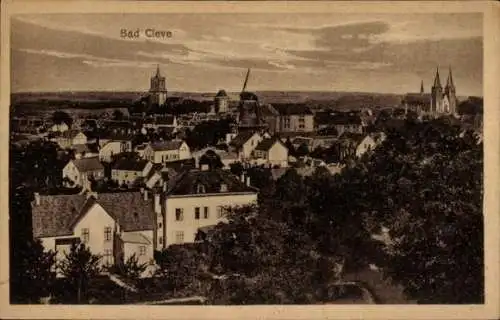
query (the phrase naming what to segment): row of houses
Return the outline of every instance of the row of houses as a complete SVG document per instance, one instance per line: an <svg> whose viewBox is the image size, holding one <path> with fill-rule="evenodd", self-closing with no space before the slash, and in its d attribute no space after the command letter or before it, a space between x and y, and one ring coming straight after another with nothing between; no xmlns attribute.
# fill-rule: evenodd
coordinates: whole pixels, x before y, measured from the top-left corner
<svg viewBox="0 0 500 320"><path fill-rule="evenodd" d="M153 263L153 251L163 249L172 244L192 243L202 238L209 228L225 220L225 216L230 206L234 207L255 204L258 190L250 186L249 178L237 177L224 170L210 170L204 165L201 169L187 170L164 182L162 187L148 190L102 193L91 192L69 195L35 195L32 205L33 236L41 241L45 249L57 251L59 260L73 243L85 243L93 253L103 256L102 263L108 266L118 261L122 261L135 254L141 263Z"/></svg>

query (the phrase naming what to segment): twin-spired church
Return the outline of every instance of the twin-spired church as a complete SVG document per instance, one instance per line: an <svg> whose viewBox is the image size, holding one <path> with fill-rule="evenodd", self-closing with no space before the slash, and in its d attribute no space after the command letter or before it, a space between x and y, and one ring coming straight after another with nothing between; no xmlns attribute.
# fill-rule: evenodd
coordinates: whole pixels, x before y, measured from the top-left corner
<svg viewBox="0 0 500 320"><path fill-rule="evenodd" d="M422 80L420 91L419 93L410 93L406 94L403 100L403 105L407 108L413 109L415 111L420 115L438 116L443 115L453 115L457 114L457 106L456 89L453 80L451 68L449 70L445 88L442 87L440 78L439 69L437 69L433 85L430 93L425 93L424 90L423 81Z"/></svg>

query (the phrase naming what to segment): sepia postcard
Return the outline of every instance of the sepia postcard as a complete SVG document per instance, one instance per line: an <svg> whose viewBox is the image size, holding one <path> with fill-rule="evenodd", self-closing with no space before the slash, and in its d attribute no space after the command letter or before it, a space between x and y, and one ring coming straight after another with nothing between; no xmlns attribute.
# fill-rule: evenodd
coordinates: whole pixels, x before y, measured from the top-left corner
<svg viewBox="0 0 500 320"><path fill-rule="evenodd" d="M7 1L2 3L1 104L1 239L0 317L39 319L241 319L372 319L494 319L499 317L499 156L500 6L494 2L353 2L305 1L289 2Z"/></svg>

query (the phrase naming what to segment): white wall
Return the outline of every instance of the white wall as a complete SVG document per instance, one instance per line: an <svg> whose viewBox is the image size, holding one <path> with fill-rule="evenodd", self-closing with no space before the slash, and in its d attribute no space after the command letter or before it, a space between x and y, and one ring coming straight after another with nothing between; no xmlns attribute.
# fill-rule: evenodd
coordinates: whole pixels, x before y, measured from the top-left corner
<svg viewBox="0 0 500 320"><path fill-rule="evenodd" d="M263 139L259 134L256 133L243 145L242 150L242 157L247 158L249 158L256 147Z"/></svg>
<svg viewBox="0 0 500 320"><path fill-rule="evenodd" d="M153 230L146 230L142 231L123 232L123 234L141 234L150 240L150 244L130 243L124 243L124 263L130 257L135 254L140 264L145 263L149 263L153 258L154 253L153 244ZM140 254L140 246L144 246L146 250L145 254L143 255Z"/></svg>
<svg viewBox="0 0 500 320"><path fill-rule="evenodd" d="M111 241L105 241L105 235L104 233L105 227L111 227L111 235L114 234L115 226L115 222L111 216L98 204L94 204L81 220L77 223L73 229L75 236L81 237L83 242L82 233L83 228L89 228L89 240L86 244L93 254L97 254L104 255L104 249L113 249L113 236L111 236ZM104 263L104 259L100 261Z"/></svg>
<svg viewBox="0 0 500 320"><path fill-rule="evenodd" d="M176 232L180 231L184 232L184 243L189 243L194 242L198 228L206 226L214 225L223 220L217 216L217 206L226 206L247 205L257 201L257 193L251 193L247 194L237 194L192 196L184 197L168 197L165 202L166 214L166 220L164 224L166 227L166 246L176 243ZM182 208L184 211L183 221L176 221L176 208ZM195 219L195 207L200 207L200 220ZM204 207L209 207L209 219L204 218Z"/></svg>
<svg viewBox="0 0 500 320"><path fill-rule="evenodd" d="M273 165L279 165L285 168L288 164L288 152L287 148L277 141L269 150L268 153L268 158L267 160Z"/></svg>

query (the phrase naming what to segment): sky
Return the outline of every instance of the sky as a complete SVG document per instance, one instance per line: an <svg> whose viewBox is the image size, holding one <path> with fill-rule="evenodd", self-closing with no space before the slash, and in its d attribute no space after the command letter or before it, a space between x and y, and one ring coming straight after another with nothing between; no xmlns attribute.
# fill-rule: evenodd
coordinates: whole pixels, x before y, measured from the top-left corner
<svg viewBox="0 0 500 320"><path fill-rule="evenodd" d="M360 14L318 13L296 14L257 13L129 14L46 14L13 16L11 23L11 75L13 92L38 91L143 91L149 88L149 79L159 65L169 91L214 92L220 89L237 92L241 90L247 68L252 68L247 90L314 91L345 91L395 93L417 92L423 79L425 91L429 92L438 66L443 86L451 66L458 95L482 95L483 61L483 31L482 14L471 13L449 14ZM172 37L148 38L145 34L146 29L171 32ZM139 30L139 38L121 38L121 29Z"/></svg>

